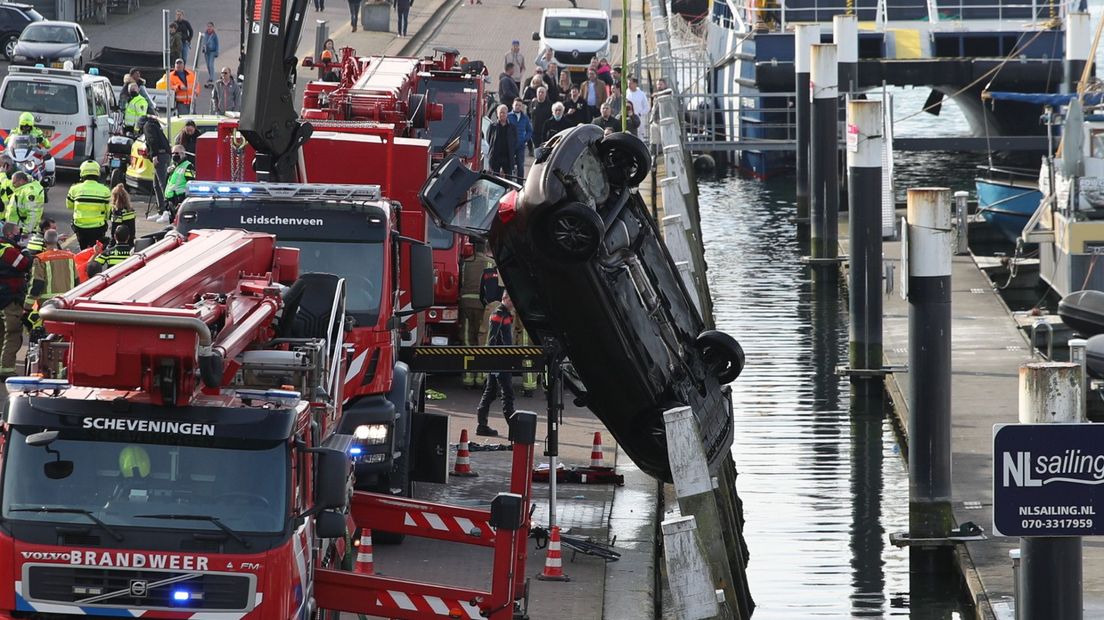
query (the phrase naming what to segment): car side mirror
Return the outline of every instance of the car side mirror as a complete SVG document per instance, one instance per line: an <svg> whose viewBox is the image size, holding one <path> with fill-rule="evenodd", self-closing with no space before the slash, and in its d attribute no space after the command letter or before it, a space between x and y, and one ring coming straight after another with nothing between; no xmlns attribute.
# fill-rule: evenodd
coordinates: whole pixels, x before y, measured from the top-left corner
<svg viewBox="0 0 1104 620"><path fill-rule="evenodd" d="M532 40L535 41L540 41L540 34L537 32L533 32L532 35Z"/></svg>
<svg viewBox="0 0 1104 620"><path fill-rule="evenodd" d="M316 516L315 523L315 534L320 538L326 539L343 538L346 533L346 520L343 514L333 511L328 510L320 513Z"/></svg>
<svg viewBox="0 0 1104 620"><path fill-rule="evenodd" d="M618 35L615 34L610 37L610 42L614 44L618 43L619 39Z"/></svg>
<svg viewBox="0 0 1104 620"><path fill-rule="evenodd" d="M318 448L314 450L316 456L315 466L316 472L316 493L315 510L326 510L342 508L346 505L348 494L348 481L351 474L351 461L346 453L332 448Z"/></svg>

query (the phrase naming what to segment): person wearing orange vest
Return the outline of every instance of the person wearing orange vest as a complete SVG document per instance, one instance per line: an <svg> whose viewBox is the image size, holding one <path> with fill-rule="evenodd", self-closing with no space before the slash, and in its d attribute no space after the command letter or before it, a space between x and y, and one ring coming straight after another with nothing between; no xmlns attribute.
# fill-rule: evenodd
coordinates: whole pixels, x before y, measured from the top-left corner
<svg viewBox="0 0 1104 620"><path fill-rule="evenodd" d="M35 334L41 331L41 321L38 316L37 307L45 300L64 293L77 285L78 279L74 253L59 248L59 235L57 229L47 229L43 234L43 243L45 250L35 255L31 269L30 287L24 303L24 323L31 332L31 342L35 342L41 334Z"/></svg>
<svg viewBox="0 0 1104 620"><path fill-rule="evenodd" d="M190 113L192 101L196 93L196 77L195 72L185 67L184 60L178 58L175 63L174 68L169 75L170 87L175 94L176 108L176 113L181 115Z"/></svg>

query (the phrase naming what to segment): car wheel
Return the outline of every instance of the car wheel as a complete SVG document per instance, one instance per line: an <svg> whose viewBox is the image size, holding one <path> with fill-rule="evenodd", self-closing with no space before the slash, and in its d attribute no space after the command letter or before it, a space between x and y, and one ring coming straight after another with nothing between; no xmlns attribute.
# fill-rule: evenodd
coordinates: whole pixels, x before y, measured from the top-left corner
<svg viewBox="0 0 1104 620"><path fill-rule="evenodd" d="M575 262L580 262L588 259L596 253L603 237L604 224L599 214L588 206L580 203L570 202L554 209L547 217L544 233L553 251L561 258Z"/></svg>
<svg viewBox="0 0 1104 620"><path fill-rule="evenodd" d="M650 169L651 158L646 145L636 137L627 133L620 132L611 134L602 139L598 144L601 160L605 166L607 175L612 184L634 186L639 185L647 175Z"/></svg>
<svg viewBox="0 0 1104 620"><path fill-rule="evenodd" d="M741 374L745 364L745 355L743 349L736 339L724 332L713 330L703 331L697 338L696 344L702 354L707 367L716 374L719 382L725 384L732 382Z"/></svg>
<svg viewBox="0 0 1104 620"><path fill-rule="evenodd" d="M10 35L3 39L3 53L6 60L11 61L13 57L18 38L14 35Z"/></svg>

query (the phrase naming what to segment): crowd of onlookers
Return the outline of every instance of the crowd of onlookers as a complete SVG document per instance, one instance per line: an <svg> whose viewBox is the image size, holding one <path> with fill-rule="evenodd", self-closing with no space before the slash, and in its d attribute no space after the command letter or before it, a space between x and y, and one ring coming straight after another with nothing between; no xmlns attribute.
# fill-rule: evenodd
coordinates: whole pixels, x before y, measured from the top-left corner
<svg viewBox="0 0 1104 620"><path fill-rule="evenodd" d="M568 70L559 66L551 49L546 49L534 62L532 72L527 78L527 65L518 40L514 40L510 50L505 54L503 71L499 76L497 93L499 105L492 115L492 122L485 137L487 141L488 164L493 172L524 177L525 156L532 153L533 145L541 143L560 131L584 123L595 124L607 132L626 131L644 139L650 104L649 96L644 93L635 77L629 78L627 92L621 92L621 68L610 64L606 58L592 58L583 81L576 83Z"/></svg>

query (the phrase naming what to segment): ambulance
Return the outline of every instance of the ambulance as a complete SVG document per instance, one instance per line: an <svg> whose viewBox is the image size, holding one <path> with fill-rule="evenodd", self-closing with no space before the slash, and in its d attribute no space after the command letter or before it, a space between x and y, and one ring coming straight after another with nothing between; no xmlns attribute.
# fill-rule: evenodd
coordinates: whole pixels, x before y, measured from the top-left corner
<svg viewBox="0 0 1104 620"><path fill-rule="evenodd" d="M6 140L9 132L17 126L20 113L29 112L34 114L36 125L51 142L50 150L58 167L75 168L88 159L102 161L105 154L113 120L113 114L117 107L116 97L109 80L103 76L72 70L37 67L23 67L11 66L0 88L0 140Z"/></svg>

